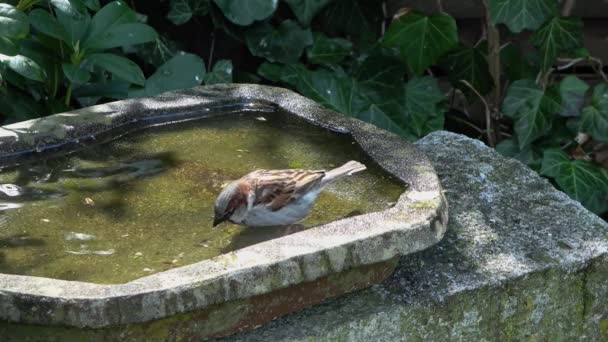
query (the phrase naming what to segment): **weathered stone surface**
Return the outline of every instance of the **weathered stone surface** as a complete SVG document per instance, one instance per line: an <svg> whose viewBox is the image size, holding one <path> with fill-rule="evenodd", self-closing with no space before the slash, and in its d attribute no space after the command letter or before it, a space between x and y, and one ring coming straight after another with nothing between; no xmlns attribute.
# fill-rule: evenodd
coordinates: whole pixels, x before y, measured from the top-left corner
<svg viewBox="0 0 608 342"><path fill-rule="evenodd" d="M230 337L226 341L406 341L487 340L491 341L530 340L575 340L608 341L608 224L585 209L519 162L503 158L476 140L445 132L435 132L416 143L431 159L441 178L450 206L449 228L444 240L436 246L414 255L402 257L396 272L382 284L282 318L254 331Z"/></svg>
<svg viewBox="0 0 608 342"><path fill-rule="evenodd" d="M63 341L67 340L101 342L111 341L138 340L168 341L181 340L196 341L216 337L229 335L235 332L251 329L261 325L275 318L324 301L343 294L368 287L384 280L392 274L399 261L396 257L387 261L355 268L265 294L211 306L202 310L178 314L163 319L140 323L115 326L99 329L85 329L70 327L21 324L0 322L0 335L3 341L27 342L40 341Z"/></svg>
<svg viewBox="0 0 608 342"><path fill-rule="evenodd" d="M0 129L0 166L10 165L26 158L36 159L104 140L152 124L245 112L255 116L261 110L285 110L314 124L350 135L378 165L408 186L394 206L386 210L347 218L227 253L212 259L154 274L123 284L106 285L17 275L0 274L0 322L98 330L159 320L153 329L168 339L179 319L199 319L188 314L202 312L215 305L247 300L295 286L317 281L326 277L392 260L395 256L415 253L439 242L445 233L447 214L447 205L437 176L429 160L412 145L398 136L366 123L324 109L318 104L289 90L265 86L236 84L202 87L163 94L158 97L120 101L6 126ZM9 324L5 335L24 330ZM214 322L211 318L205 324L213 326ZM99 331L90 330L92 335L98 336ZM327 298L341 293L328 293ZM66 333L73 333L74 329L65 329Z"/></svg>

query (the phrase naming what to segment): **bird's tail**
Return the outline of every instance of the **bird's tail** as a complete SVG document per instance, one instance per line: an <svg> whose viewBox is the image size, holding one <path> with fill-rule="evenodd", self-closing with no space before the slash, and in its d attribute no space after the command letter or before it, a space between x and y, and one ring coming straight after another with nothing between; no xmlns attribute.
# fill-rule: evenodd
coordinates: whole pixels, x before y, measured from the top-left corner
<svg viewBox="0 0 608 342"><path fill-rule="evenodd" d="M357 172L362 171L366 169L365 165L359 162L355 161L350 161L339 167L326 172L325 176L323 178L323 183L327 183L331 181L343 177L341 176L351 175Z"/></svg>

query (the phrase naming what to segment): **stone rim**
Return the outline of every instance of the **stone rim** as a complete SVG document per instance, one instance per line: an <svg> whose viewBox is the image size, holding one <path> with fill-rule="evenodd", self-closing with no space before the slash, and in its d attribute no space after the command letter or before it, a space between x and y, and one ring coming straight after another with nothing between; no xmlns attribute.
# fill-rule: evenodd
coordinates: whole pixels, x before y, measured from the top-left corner
<svg viewBox="0 0 608 342"><path fill-rule="evenodd" d="M171 119L180 121L193 118L223 115L236 111L281 109L303 118L312 123L338 132L350 134L363 150L385 170L409 186L394 206L384 211L365 214L332 222L274 240L270 240L207 260L147 276L124 284L106 285L28 276L0 274L0 320L24 323L96 328L154 320L220 303L267 293L356 267L385 261L399 255L409 254L428 248L441 240L447 227L447 204L437 176L428 159L412 145L395 135L371 125L333 112L304 97L286 89L257 85L215 85L162 94L157 97L114 102L2 127L0 131L0 165L11 165L19 158L34 158L64 152L79 144L93 142L111 131L122 130L128 131Z"/></svg>

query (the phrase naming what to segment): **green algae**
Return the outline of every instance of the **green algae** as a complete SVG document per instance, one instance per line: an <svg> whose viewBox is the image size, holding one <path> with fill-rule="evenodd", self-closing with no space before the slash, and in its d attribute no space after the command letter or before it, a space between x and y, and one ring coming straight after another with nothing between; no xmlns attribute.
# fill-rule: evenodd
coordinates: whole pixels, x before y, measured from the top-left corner
<svg viewBox="0 0 608 342"><path fill-rule="evenodd" d="M0 198L0 272L102 283L121 283L157 272L215 257L227 252L334 220L363 213L382 210L390 206L403 191L403 187L375 166L348 136L335 134L280 113L265 114L263 118L252 115L245 115L202 120L151 128L102 145L90 147L69 155L7 170L0 174L0 184L18 184L24 192L20 196ZM316 169L326 169L338 166L352 158L368 164L369 170L343 180L331 186L319 196L310 215L300 225L289 227L249 228L228 224L212 229L211 224L215 197L226 183L258 168L275 169L298 167Z"/></svg>

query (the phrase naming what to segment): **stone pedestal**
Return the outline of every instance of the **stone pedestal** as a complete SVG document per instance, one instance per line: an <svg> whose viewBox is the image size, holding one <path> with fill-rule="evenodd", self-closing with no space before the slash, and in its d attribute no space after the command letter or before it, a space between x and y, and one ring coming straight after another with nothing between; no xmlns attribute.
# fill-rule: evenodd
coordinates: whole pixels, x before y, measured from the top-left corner
<svg viewBox="0 0 608 342"><path fill-rule="evenodd" d="M254 331L230 337L227 341L470 341L478 340L503 341L608 340L608 224L588 211L519 162L504 158L477 141L446 132L435 132L416 143L430 158L441 179L450 206L448 230L442 243L418 254L402 257L395 273L382 284L279 319Z"/></svg>

